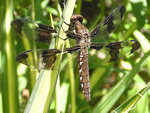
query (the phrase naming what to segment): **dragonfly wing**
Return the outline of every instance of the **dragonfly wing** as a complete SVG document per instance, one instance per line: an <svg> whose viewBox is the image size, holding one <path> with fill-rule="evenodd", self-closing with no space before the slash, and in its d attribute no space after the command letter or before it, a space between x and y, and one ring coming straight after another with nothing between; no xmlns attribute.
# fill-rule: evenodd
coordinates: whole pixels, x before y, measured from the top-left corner
<svg viewBox="0 0 150 113"><path fill-rule="evenodd" d="M134 52L135 51L140 48L140 45L138 41L134 40L129 40L131 41L124 41L114 42L106 44L102 43L100 44L96 44L92 43L90 47L94 49L99 50L105 48L107 48L109 52L110 57L109 62L117 61L118 60L119 50L125 47L131 46L130 54Z"/></svg>
<svg viewBox="0 0 150 113"><path fill-rule="evenodd" d="M112 32L120 23L122 21L122 17L123 17L125 11L125 7L123 6L124 5L120 6L113 10L111 14L102 21L102 23L99 23L89 34L90 37L93 37L92 41L93 40L97 40L96 41L100 40L101 37L105 37L109 35L108 34ZM97 37L94 37L95 35L99 34Z"/></svg>
<svg viewBox="0 0 150 113"><path fill-rule="evenodd" d="M12 27L18 34L23 35L29 39L30 40L34 40L38 42L45 43L50 43L51 39L51 33L56 33L56 30L53 28L46 25L37 23L30 20L28 19L23 18L19 19L16 19L11 22L11 25Z"/></svg>
<svg viewBox="0 0 150 113"><path fill-rule="evenodd" d="M37 58L38 60L36 64L38 65L34 66L33 57L34 51L32 50L25 51L19 54L16 59L18 62L24 64L28 66L37 67L39 69L48 69L46 70L52 69L52 67L56 59L56 55L59 53L61 53L61 51L56 49L37 49L36 52L38 58Z"/></svg>
<svg viewBox="0 0 150 113"><path fill-rule="evenodd" d="M76 46L75 46L68 48L65 49L65 52L69 53L73 54L72 53L80 50L82 48L78 45Z"/></svg>

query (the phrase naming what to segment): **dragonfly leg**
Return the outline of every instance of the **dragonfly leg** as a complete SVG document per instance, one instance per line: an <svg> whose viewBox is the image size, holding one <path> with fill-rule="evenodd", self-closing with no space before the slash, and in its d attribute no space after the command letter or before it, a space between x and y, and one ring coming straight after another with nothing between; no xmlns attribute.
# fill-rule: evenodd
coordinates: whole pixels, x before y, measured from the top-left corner
<svg viewBox="0 0 150 113"><path fill-rule="evenodd" d="M67 37L68 38L63 38L58 36L58 38L59 38L65 41L69 38Z"/></svg>
<svg viewBox="0 0 150 113"><path fill-rule="evenodd" d="M70 29L65 31L62 25L61 26L61 27L63 31L63 32L68 33L71 31L75 30L74 29L72 25L67 23L64 21L64 23L70 27Z"/></svg>

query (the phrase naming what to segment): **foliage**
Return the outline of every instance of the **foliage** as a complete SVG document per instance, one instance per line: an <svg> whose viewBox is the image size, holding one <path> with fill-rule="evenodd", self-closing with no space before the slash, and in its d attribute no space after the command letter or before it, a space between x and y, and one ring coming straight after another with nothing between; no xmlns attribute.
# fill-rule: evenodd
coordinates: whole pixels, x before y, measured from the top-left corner
<svg viewBox="0 0 150 113"><path fill-rule="evenodd" d="M0 36L0 56L1 60L0 71L0 92L0 113L22 113L24 110L29 108L35 105L43 109L42 113L46 112L45 107L46 105L50 113L56 112L73 113L105 113L113 111L121 112L120 110L124 110L124 112L130 111L132 113L150 113L149 102L150 100L148 96L150 95L148 82L150 77L150 55L150 15L150 4L149 0L125 0L121 1L117 0L111 0L107 1L103 0L78 0L74 9L74 13L80 14L84 16L84 24L91 30L96 24L102 20L114 9L118 6L123 4L127 8L122 22L114 32L105 39L105 41L111 41L130 40L135 39L139 41L141 45L141 49L130 55L128 52L129 48L126 48L121 51L120 59L114 63L107 63L100 55L104 54L101 50L96 52L93 50L89 50L89 68L90 72L91 94L92 98L90 102L86 102L85 98L81 92L78 73L77 54L71 54L63 55L63 59L56 63L58 68L57 72L52 74L52 78L49 77L50 81L46 77L42 85L40 81L45 77L49 76L49 74L44 76L43 74L38 75L38 72L33 71L22 64L16 63L15 58L20 52L31 49L42 48L48 48L47 45L35 44L16 34L10 27L10 23L13 19L11 18L28 18L42 23L60 28L59 26L62 22L62 17L66 19L65 13L61 11L64 9L63 1L52 0L54 1L43 0L45 1L38 0L34 1L26 0L17 0L12 2L8 0L2 0L0 7L0 20L1 18L0 25L2 25L0 28L1 35ZM73 45L74 41L70 40L70 44L67 39L64 46L68 47ZM54 82L52 90L48 88L49 81ZM45 98L48 99L44 101L46 93L52 95ZM32 92L32 97L29 102L29 96ZM38 85L42 89L35 90ZM37 98L37 95L41 95L41 100ZM48 87L41 87L44 84ZM56 45L57 48L62 44ZM55 96L53 93L55 88ZM34 105L32 103L35 98ZM140 102L136 102L140 99ZM27 102L29 106L26 106ZM40 107L44 105L44 108ZM36 78L38 79L36 83ZM67 9L71 12L71 10Z"/></svg>

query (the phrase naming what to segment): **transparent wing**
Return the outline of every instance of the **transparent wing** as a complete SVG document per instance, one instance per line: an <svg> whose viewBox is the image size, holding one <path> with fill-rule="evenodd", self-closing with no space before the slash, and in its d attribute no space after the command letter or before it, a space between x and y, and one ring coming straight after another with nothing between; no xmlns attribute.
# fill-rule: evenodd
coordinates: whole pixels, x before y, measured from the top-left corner
<svg viewBox="0 0 150 113"><path fill-rule="evenodd" d="M122 20L123 14L124 16L125 8L122 4L122 6L120 6L113 10L111 14L106 18L101 22L103 23L99 23L89 34L90 37L92 37L92 41L98 41L105 37L110 33L119 25ZM93 36L98 35L95 37Z"/></svg>
<svg viewBox="0 0 150 113"><path fill-rule="evenodd" d="M11 25L12 27L18 34L23 35L29 39L30 40L34 40L38 42L45 43L50 43L51 39L51 33L56 33L56 30L53 28L46 25L37 23L30 20L28 19L23 18L19 19L16 19L11 22Z"/></svg>

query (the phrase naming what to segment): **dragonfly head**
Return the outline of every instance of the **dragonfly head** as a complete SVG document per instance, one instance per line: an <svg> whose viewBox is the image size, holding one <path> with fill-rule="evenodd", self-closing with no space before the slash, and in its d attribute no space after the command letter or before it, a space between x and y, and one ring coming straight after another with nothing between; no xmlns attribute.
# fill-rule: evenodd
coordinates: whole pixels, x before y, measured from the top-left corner
<svg viewBox="0 0 150 113"><path fill-rule="evenodd" d="M83 20L83 16L81 15L73 14L75 15L72 15L71 19L71 23L73 23L73 24L77 21L81 22L81 24Z"/></svg>

